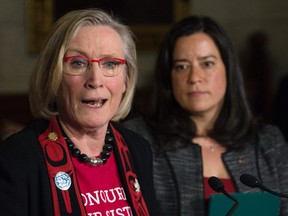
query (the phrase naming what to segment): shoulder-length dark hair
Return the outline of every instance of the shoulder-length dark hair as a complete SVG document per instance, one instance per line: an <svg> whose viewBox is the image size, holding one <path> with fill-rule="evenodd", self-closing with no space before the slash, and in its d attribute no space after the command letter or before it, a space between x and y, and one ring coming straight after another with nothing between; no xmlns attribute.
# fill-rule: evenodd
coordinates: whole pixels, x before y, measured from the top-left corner
<svg viewBox="0 0 288 216"><path fill-rule="evenodd" d="M152 102L153 106L147 122L152 126L161 148L164 149L178 148L177 144L186 142L175 142L178 138L190 141L195 136L196 130L195 124L190 117L191 114L180 106L173 95L171 80L171 75L173 63L173 54L176 42L180 37L187 36L197 33L202 32L210 36L213 40L219 50L226 69L227 87L222 108L216 121L213 128L207 134L216 140L222 145L230 149L240 148L250 136L254 134L256 125L250 109L244 88L242 73L237 58L230 40L222 27L209 17L191 16L175 24L165 37L160 49L154 73L155 77L154 92Z"/></svg>

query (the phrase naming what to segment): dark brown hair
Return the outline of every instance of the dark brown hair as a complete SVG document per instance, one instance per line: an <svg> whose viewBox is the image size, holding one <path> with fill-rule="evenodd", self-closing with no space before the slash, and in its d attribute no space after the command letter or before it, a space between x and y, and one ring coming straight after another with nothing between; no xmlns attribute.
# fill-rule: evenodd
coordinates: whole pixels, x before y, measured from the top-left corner
<svg viewBox="0 0 288 216"><path fill-rule="evenodd" d="M173 95L171 80L171 75L173 63L172 58L176 42L180 37L187 36L197 33L202 32L210 36L215 43L220 53L226 69L227 87L222 108L213 128L207 134L216 140L224 146L230 149L240 148L248 137L253 135L257 124L252 115L245 92L242 74L237 58L230 40L222 27L209 17L191 16L175 24L165 38L161 46L155 69L155 80L154 91L152 101L153 105L147 118L148 125L152 126L154 132L162 149L179 148L175 144L175 139L183 139L191 141L196 132L196 128L195 124L190 117L191 114L180 106ZM186 143L184 142L176 142L179 143Z"/></svg>

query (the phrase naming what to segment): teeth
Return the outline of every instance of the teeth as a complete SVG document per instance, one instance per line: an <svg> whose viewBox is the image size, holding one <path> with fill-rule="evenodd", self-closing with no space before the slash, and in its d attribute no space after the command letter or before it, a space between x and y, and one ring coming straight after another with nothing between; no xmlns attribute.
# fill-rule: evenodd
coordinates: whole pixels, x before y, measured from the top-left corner
<svg viewBox="0 0 288 216"><path fill-rule="evenodd" d="M88 102L87 104L92 107L99 107L103 105L104 101L103 100L99 100L95 102Z"/></svg>

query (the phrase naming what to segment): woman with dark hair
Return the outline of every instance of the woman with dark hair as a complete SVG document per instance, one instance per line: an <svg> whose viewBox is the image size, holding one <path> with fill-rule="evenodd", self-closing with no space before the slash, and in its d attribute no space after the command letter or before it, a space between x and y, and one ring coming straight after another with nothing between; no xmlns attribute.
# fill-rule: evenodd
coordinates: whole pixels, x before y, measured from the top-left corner
<svg viewBox="0 0 288 216"><path fill-rule="evenodd" d="M288 146L279 130L275 127L270 125L264 125L253 117L246 96L242 75L237 58L230 41L222 27L209 17L191 16L175 24L165 38L161 47L155 69L155 80L152 109L141 118L131 119L125 122L125 126L143 135L150 143L154 152L154 183L160 211L159 215L204 215L207 211L207 203L211 194L214 193L208 184L209 177L215 176L222 180L226 190L230 193L260 191L256 188L249 188L240 182L239 177L244 173L249 173L256 176L270 188L277 191L288 191ZM281 214L288 214L288 203L281 202Z"/></svg>

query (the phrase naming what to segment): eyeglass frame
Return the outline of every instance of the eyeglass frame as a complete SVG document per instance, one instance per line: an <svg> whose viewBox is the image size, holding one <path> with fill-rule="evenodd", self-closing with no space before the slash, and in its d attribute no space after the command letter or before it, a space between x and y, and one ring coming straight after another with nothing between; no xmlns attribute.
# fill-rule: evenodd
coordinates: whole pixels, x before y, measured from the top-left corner
<svg viewBox="0 0 288 216"><path fill-rule="evenodd" d="M106 57L98 59L92 59L88 57L84 56L67 56L63 58L65 59L64 60L67 64L69 61L69 60L74 58L77 59L85 59L89 61L90 62L90 66L89 67L87 66L85 73L82 73L85 74L90 67L91 69L91 66L93 62L97 62L100 69L101 69L100 62L104 60L115 60L119 61L121 65L122 65L126 64L126 60L120 58L112 57ZM109 77L117 76L119 73L115 74L117 75L108 76L103 73L104 76ZM73 75L78 75L78 74L69 73L66 74ZM79 74L80 75L82 75L83 74Z"/></svg>

